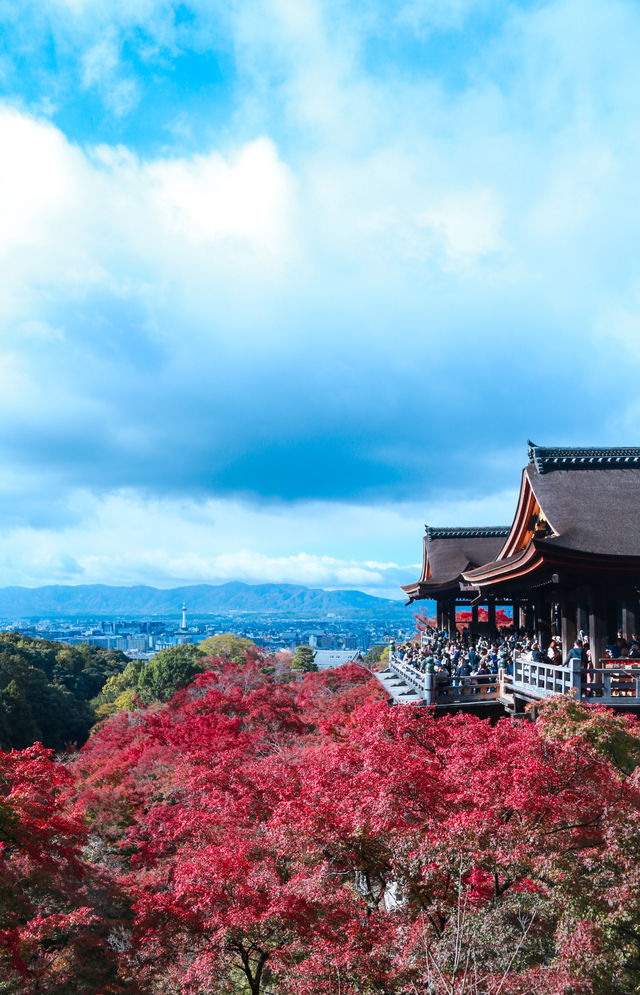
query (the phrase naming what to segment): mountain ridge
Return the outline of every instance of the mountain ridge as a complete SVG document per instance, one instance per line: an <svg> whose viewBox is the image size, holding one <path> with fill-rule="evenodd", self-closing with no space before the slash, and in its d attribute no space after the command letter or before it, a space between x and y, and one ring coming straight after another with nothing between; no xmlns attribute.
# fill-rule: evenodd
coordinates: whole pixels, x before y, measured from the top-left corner
<svg viewBox="0 0 640 995"><path fill-rule="evenodd" d="M179 615L184 601L190 614L269 614L318 616L332 614L351 617L396 614L406 615L407 610L402 602L378 597L355 590L329 591L292 584L267 584L253 585L238 581L232 581L219 585L198 584L162 589L147 585L120 586L99 584L91 585L49 585L33 588L16 586L0 588L0 615L14 615L37 616L78 614L87 615Z"/></svg>

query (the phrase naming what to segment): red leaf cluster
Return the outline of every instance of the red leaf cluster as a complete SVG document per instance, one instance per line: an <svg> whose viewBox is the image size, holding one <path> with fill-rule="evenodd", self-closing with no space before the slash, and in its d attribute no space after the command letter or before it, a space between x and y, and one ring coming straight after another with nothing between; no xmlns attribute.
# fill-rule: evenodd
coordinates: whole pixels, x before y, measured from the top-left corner
<svg viewBox="0 0 640 995"><path fill-rule="evenodd" d="M64 991L247 992L257 995L413 995L418 992L534 993L629 992L640 953L640 798L637 775L640 740L637 723L561 699L550 702L537 722L486 721L470 716L436 718L427 709L389 708L370 674L355 665L281 684L263 674L256 659L243 666L218 662L163 707L115 716L100 728L71 766L76 795L71 802L69 776L41 751L3 759L15 787L4 794L29 827L2 859L16 872L48 875L60 891L47 911L25 907L21 921L6 922L6 971L36 972L22 951L39 949L43 964L63 928L74 941L66 962L79 974L88 930L116 955L117 977L97 988L74 988L67 971ZM95 843L92 870L105 881L100 897L84 887L89 859L86 833Z"/></svg>

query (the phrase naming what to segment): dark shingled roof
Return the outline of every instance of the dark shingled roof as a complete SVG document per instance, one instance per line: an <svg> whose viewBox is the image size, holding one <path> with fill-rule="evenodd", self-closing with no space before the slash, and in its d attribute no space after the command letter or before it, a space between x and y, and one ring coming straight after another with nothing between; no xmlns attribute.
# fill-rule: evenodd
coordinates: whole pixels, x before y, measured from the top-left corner
<svg viewBox="0 0 640 995"><path fill-rule="evenodd" d="M640 468L640 448L630 447L604 448L579 448L541 447L529 441L529 458L540 475L559 469L570 470L625 468L623 469Z"/></svg>
<svg viewBox="0 0 640 995"><path fill-rule="evenodd" d="M509 534L510 528L502 526L488 527L439 527L425 526L426 535L429 540L445 538L467 539L472 538L504 537Z"/></svg>
<svg viewBox="0 0 640 995"><path fill-rule="evenodd" d="M413 598L425 598L432 594L436 595L441 588L458 585L463 571L493 560L504 544L505 537L509 534L509 527L465 528L435 528L427 526L424 542L426 546L423 573L418 581L401 587ZM432 576L428 579L425 574L427 555Z"/></svg>
<svg viewBox="0 0 640 995"><path fill-rule="evenodd" d="M597 463L584 468L538 470L534 461L525 471L541 510L555 535L540 543L598 554L621 556L640 556L640 450L636 450L639 464L627 464L628 468L622 469L619 464Z"/></svg>

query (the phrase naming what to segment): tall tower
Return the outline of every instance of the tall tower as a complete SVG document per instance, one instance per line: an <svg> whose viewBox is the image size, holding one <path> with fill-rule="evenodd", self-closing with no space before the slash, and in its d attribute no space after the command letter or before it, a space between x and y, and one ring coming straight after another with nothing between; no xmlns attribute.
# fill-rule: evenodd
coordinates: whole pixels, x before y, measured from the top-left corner
<svg viewBox="0 0 640 995"><path fill-rule="evenodd" d="M175 632L175 636L179 645L190 642L190 635L187 626L187 620L186 603L183 601L182 610L182 620L180 628Z"/></svg>

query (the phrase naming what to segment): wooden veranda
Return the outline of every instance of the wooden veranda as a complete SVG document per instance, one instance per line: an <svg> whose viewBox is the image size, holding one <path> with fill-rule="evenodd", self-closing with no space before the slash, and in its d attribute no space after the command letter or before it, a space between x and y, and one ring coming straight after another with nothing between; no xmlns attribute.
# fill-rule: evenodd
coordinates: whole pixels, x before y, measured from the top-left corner
<svg viewBox="0 0 640 995"><path fill-rule="evenodd" d="M577 658L564 666L556 666L549 662L534 662L521 655L514 655L511 673L502 668L497 674L462 677L441 681L435 672L424 672L400 659L394 648L390 647L388 669L374 674L388 694L391 704L433 706L440 713L458 709L483 713L489 706L507 714L522 714L527 706L557 694L569 694L579 701L603 705L615 710L640 712L640 661L602 659L596 667L583 668Z"/></svg>

